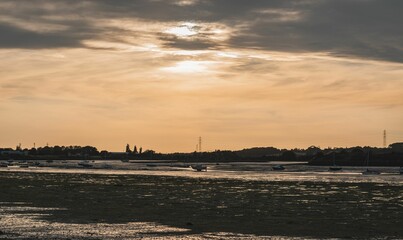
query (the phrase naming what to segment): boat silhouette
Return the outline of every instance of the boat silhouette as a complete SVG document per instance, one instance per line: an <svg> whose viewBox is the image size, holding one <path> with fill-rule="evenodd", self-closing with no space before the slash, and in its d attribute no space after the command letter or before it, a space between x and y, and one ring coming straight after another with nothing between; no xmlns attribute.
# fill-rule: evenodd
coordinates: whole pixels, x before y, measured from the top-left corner
<svg viewBox="0 0 403 240"><path fill-rule="evenodd" d="M336 154L334 151L332 155L333 157L333 165L329 167L329 171L338 171L342 170L342 167L341 166L337 166L336 163Z"/></svg>
<svg viewBox="0 0 403 240"><path fill-rule="evenodd" d="M380 171L373 169L369 169L369 164L371 155L371 151L369 151L366 158L367 166L366 170L361 173L364 175L379 175L380 173Z"/></svg>
<svg viewBox="0 0 403 240"><path fill-rule="evenodd" d="M206 166L202 164L193 164L195 165L191 165L191 168L199 172L203 171L207 171L207 166Z"/></svg>
<svg viewBox="0 0 403 240"><path fill-rule="evenodd" d="M274 165L276 166L272 166L272 170L275 171L280 171L285 170L285 167L282 165Z"/></svg>

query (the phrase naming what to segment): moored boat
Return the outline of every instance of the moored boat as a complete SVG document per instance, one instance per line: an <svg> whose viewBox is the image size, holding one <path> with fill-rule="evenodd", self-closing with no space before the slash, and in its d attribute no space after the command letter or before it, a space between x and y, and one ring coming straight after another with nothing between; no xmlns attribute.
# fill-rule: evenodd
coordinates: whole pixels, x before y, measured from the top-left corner
<svg viewBox="0 0 403 240"><path fill-rule="evenodd" d="M272 170L275 171L280 171L285 170L285 167L282 165L274 165L276 166L272 166Z"/></svg>
<svg viewBox="0 0 403 240"><path fill-rule="evenodd" d="M336 163L336 155L334 151L333 153L333 165L329 167L329 169L327 170L332 171L341 171L342 169L342 167L341 166L337 166Z"/></svg>
<svg viewBox="0 0 403 240"><path fill-rule="evenodd" d="M371 152L369 151L367 155L367 168L366 170L361 173L364 175L377 175L381 174L381 172L377 170L373 169L369 169L368 167L369 167L370 158L371 156Z"/></svg>
<svg viewBox="0 0 403 240"><path fill-rule="evenodd" d="M191 168L199 172L203 171L207 171L207 166L200 164L193 164L195 165L191 165Z"/></svg>
<svg viewBox="0 0 403 240"><path fill-rule="evenodd" d="M329 169L329 171L341 171L342 169L342 167L338 166L330 166Z"/></svg>
<svg viewBox="0 0 403 240"><path fill-rule="evenodd" d="M78 163L78 165L83 167L86 168L91 168L93 165L88 162L90 161L84 160L86 161L82 161Z"/></svg>
<svg viewBox="0 0 403 240"><path fill-rule="evenodd" d="M368 167L366 170L361 173L364 175L379 175L380 173L380 171L372 169L368 169Z"/></svg>

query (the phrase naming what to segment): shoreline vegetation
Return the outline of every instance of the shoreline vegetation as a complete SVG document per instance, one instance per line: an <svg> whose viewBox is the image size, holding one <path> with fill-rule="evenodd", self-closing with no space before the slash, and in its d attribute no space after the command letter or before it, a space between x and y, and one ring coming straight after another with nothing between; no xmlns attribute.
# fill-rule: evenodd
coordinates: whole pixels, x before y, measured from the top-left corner
<svg viewBox="0 0 403 240"><path fill-rule="evenodd" d="M218 162L260 162L279 161L306 162L310 165L325 166L335 164L345 166L363 166L367 165L367 155L371 152L371 160L368 166L403 166L403 143L394 143L385 148L370 147L330 148L322 149L318 147L312 146L306 149L280 149L272 147L258 147L234 151L226 150L217 150L210 152L170 153L158 153L152 150L147 150L143 151L141 147L138 150L136 145L132 151L128 143L124 152L111 152L104 150L100 151L96 148L91 146L49 146L27 149L23 149L19 145L15 149L9 148L0 148L0 160L86 160L167 160L189 162L209 162L213 163Z"/></svg>

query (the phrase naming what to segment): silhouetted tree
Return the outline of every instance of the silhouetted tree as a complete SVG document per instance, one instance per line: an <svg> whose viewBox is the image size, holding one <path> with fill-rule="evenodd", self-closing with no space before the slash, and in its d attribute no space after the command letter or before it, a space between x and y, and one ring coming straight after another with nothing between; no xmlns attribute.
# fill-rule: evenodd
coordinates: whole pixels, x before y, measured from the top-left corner
<svg viewBox="0 0 403 240"><path fill-rule="evenodd" d="M155 151L151 150L146 150L146 152L145 150L143 154L142 152L142 156L146 158L150 158L148 159L154 158L155 154Z"/></svg>
<svg viewBox="0 0 403 240"><path fill-rule="evenodd" d="M43 147L39 147L37 150L38 155L51 155L52 153L52 149L50 147L46 146L45 147L41 148Z"/></svg>
<svg viewBox="0 0 403 240"><path fill-rule="evenodd" d="M324 153L321 151L317 152L314 156L317 158L320 158L324 156Z"/></svg>
<svg viewBox="0 0 403 240"><path fill-rule="evenodd" d="M58 155L62 155L63 151L62 147L58 146L54 146L53 149L53 154Z"/></svg>
<svg viewBox="0 0 403 240"><path fill-rule="evenodd" d="M130 147L128 143L126 146L126 153L131 153Z"/></svg>
<svg viewBox="0 0 403 240"><path fill-rule="evenodd" d="M136 154L138 153L136 145L135 145L133 149L133 153Z"/></svg>
<svg viewBox="0 0 403 240"><path fill-rule="evenodd" d="M90 146L86 146L81 148L81 153L87 155L94 156L99 154L98 150L97 149L97 148Z"/></svg>
<svg viewBox="0 0 403 240"><path fill-rule="evenodd" d="M244 149L239 151L235 151L236 154L241 157L250 158L248 157L257 158L272 155L279 154L280 152L280 150L276 148L272 147L253 147L255 148Z"/></svg>
<svg viewBox="0 0 403 240"><path fill-rule="evenodd" d="M389 149L390 147L393 151L398 152L403 152L403 143L401 142L397 142L399 143L394 143L389 145Z"/></svg>
<svg viewBox="0 0 403 240"><path fill-rule="evenodd" d="M101 157L102 156L105 160L108 154L108 151L104 150L103 149L100 153Z"/></svg>
<svg viewBox="0 0 403 240"><path fill-rule="evenodd" d="M313 156L317 155L317 154L322 152L322 150L318 147L314 146L310 146L309 148L305 150L305 153L308 155Z"/></svg>
<svg viewBox="0 0 403 240"><path fill-rule="evenodd" d="M36 155L36 152L37 154L36 148L31 148L28 153L30 154L28 155Z"/></svg>
<svg viewBox="0 0 403 240"><path fill-rule="evenodd" d="M282 159L286 161L296 161L297 159L297 157L295 153L296 152L290 151L289 150L282 153Z"/></svg>

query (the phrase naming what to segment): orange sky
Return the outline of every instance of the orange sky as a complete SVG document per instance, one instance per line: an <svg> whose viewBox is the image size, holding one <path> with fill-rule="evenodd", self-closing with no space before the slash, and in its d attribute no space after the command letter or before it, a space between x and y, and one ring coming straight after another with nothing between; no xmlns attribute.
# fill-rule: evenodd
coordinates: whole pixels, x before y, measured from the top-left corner
<svg viewBox="0 0 403 240"><path fill-rule="evenodd" d="M223 8L219 11L198 1L169 1L172 6L163 17L153 8L164 2L142 0L144 11L151 11L149 17L142 16L141 12L132 15L110 6L104 1L89 1L77 5L60 2L42 1L35 5L17 5L11 1L0 2L0 28L8 36L0 42L0 147L14 147L19 143L26 147L46 145L92 145L102 149L122 151L127 143L162 152L194 151L200 135L203 139L203 150L228 149L239 149L256 146L273 146L283 148L306 147L313 145L322 147L367 145L382 146L383 129L388 129L388 143L403 141L403 62L396 53L403 50L401 36L385 33L383 42L368 36L370 31L359 32L359 24L340 25L333 38L351 36L351 42L335 41L326 36L321 39L311 31L300 30L313 24L307 20L324 17L297 4L290 6L258 6L243 10L252 12L232 18ZM193 17L180 12L182 8L193 8L201 10ZM367 47L351 43L354 37ZM258 23L263 20L264 32ZM247 1L235 1L241 6ZM311 43L322 47L311 48ZM383 24L391 26L386 19ZM381 13L378 20L384 20Z"/></svg>

